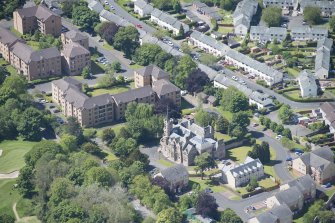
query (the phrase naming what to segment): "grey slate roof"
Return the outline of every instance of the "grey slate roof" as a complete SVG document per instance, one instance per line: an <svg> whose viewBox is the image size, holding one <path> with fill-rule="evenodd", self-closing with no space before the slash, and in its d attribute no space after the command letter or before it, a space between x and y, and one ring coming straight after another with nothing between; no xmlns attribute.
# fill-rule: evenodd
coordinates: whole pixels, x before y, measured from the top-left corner
<svg viewBox="0 0 335 223"><path fill-rule="evenodd" d="M181 26L183 26L185 33L189 31L190 30L189 26L181 22L171 15L168 14L156 8L151 12L151 16L153 16L166 23L179 30Z"/></svg>
<svg viewBox="0 0 335 223"><path fill-rule="evenodd" d="M170 82L164 79L162 79L153 83L152 87L153 89L157 94L158 95L165 95L169 93L176 92L180 92L180 89L176 86Z"/></svg>
<svg viewBox="0 0 335 223"><path fill-rule="evenodd" d="M236 8L233 14L234 24L234 26L238 26L238 25L242 24L248 27L250 26L250 23L254 14L254 7L257 7L258 3L256 0L243 0L237 4Z"/></svg>
<svg viewBox="0 0 335 223"><path fill-rule="evenodd" d="M65 33L64 32L64 36L68 39L71 39L73 41L78 41L86 39L88 39L88 37L84 35L80 32L73 30L71 30L69 31Z"/></svg>
<svg viewBox="0 0 335 223"><path fill-rule="evenodd" d="M317 49L319 50L320 48L324 48L328 50L331 50L333 45L333 40L330 38L324 38L320 40L317 43Z"/></svg>
<svg viewBox="0 0 335 223"><path fill-rule="evenodd" d="M19 42L15 43L11 49L12 49L13 54L14 54L26 63L30 63L32 61L39 61L43 59L48 59L61 56L60 53L56 47L54 47L43 49L36 51L35 51L27 45L23 43Z"/></svg>
<svg viewBox="0 0 335 223"><path fill-rule="evenodd" d="M134 5L138 7L143 10L144 14L150 14L154 9L154 7L146 2L147 1L141 0L136 0L134 3Z"/></svg>
<svg viewBox="0 0 335 223"><path fill-rule="evenodd" d="M333 41L332 39L328 38L324 38L320 40L319 40L317 44L317 48L315 62L315 69L316 73L319 69L325 69L329 71L330 67L330 54L332 49Z"/></svg>
<svg viewBox="0 0 335 223"><path fill-rule="evenodd" d="M18 40L22 40L10 31L10 30L0 27L0 41L2 44L10 46L11 45L17 41ZM23 43L23 40L22 41Z"/></svg>
<svg viewBox="0 0 335 223"><path fill-rule="evenodd" d="M284 219L288 216L292 216L293 214L289 208L286 204L280 204L282 205L275 206L271 209L263 213L256 217L259 223L273 223L282 222L279 220Z"/></svg>
<svg viewBox="0 0 335 223"><path fill-rule="evenodd" d="M85 55L90 54L90 51L85 48L81 45L77 43L70 43L65 45L64 44L62 52L64 56L72 58L80 55Z"/></svg>
<svg viewBox="0 0 335 223"><path fill-rule="evenodd" d="M36 17L40 20L45 21L52 15L56 16L60 17L59 16L44 6L42 5L38 5L40 6L35 6L19 9L17 11L20 16L24 18L25 17L31 17L35 16Z"/></svg>
<svg viewBox="0 0 335 223"><path fill-rule="evenodd" d="M314 7L325 8L330 9L330 11L334 11L335 9L335 2L333 1L323 0L325 1L309 0L301 0L300 4L302 9L304 9L304 8L309 6Z"/></svg>
<svg viewBox="0 0 335 223"><path fill-rule="evenodd" d="M269 98L264 96L265 95L261 93L256 91L253 91L251 95L250 94L249 98L255 101L260 104L261 104L265 107L268 107L273 106L273 100Z"/></svg>
<svg viewBox="0 0 335 223"><path fill-rule="evenodd" d="M211 37L199 32L199 31L194 30L190 36L190 37L199 41L207 45L224 53L225 51L226 53L229 49L230 51L230 47L220 41L218 41L215 39Z"/></svg>
<svg viewBox="0 0 335 223"><path fill-rule="evenodd" d="M141 68L135 71L142 76L152 76L156 78L160 78L169 77L169 74L155 65L151 64L151 65Z"/></svg>
<svg viewBox="0 0 335 223"><path fill-rule="evenodd" d="M119 26L126 26L131 25L128 21L123 19L119 16L115 14L103 9L100 13L99 16L107 20L115 23Z"/></svg>
<svg viewBox="0 0 335 223"><path fill-rule="evenodd" d="M272 77L276 75L280 72L270 67L265 64L253 59L250 57L238 52L239 51L233 50L229 50L226 55L227 56L248 66L263 73L270 77Z"/></svg>
<svg viewBox="0 0 335 223"><path fill-rule="evenodd" d="M256 33L270 35L281 35L286 36L287 32L287 30L286 28L278 27L273 27L257 26L251 26L250 31L250 33Z"/></svg>
<svg viewBox="0 0 335 223"><path fill-rule="evenodd" d="M114 101L111 95L109 94L104 94L100 95L86 99L83 106L86 109L91 109L98 106L102 106L113 103Z"/></svg>
<svg viewBox="0 0 335 223"><path fill-rule="evenodd" d="M302 70L304 71L301 71L299 75L298 80L302 86L308 86L310 88L317 88L316 79L314 75L308 71L306 70Z"/></svg>
<svg viewBox="0 0 335 223"><path fill-rule="evenodd" d="M75 79L76 78L69 77L65 77L65 78L53 81L52 83L62 90L63 92L67 90L70 87L76 87L81 86L81 82Z"/></svg>
<svg viewBox="0 0 335 223"><path fill-rule="evenodd" d="M162 170L161 173L163 177L164 178L169 182L171 183L180 181L184 179L185 178L189 179L188 178L189 175L187 170L185 166L181 164L178 164L173 166Z"/></svg>
<svg viewBox="0 0 335 223"><path fill-rule="evenodd" d="M151 86L145 86L143 87L134 89L121 93L113 95L112 96L117 104L124 103L126 103L134 101L139 98L143 98L148 97L154 94L155 93L152 89Z"/></svg>
<svg viewBox="0 0 335 223"><path fill-rule="evenodd" d="M241 175L243 175L250 172L254 171L260 168L263 168L263 165L257 157L257 159L253 159L249 157L247 157L244 162L240 165L226 171L231 172L232 176L233 176L236 178Z"/></svg>
<svg viewBox="0 0 335 223"><path fill-rule="evenodd" d="M92 10L98 13L100 13L103 9L104 11L104 8L102 4L98 1L92 1L92 2L88 4L88 7Z"/></svg>
<svg viewBox="0 0 335 223"><path fill-rule="evenodd" d="M299 200L303 198L303 194L300 191L296 186L295 186L288 188L289 189L279 191L279 192L274 195L281 204L286 204L288 205L294 203Z"/></svg>
<svg viewBox="0 0 335 223"><path fill-rule="evenodd" d="M304 194L308 193L313 189L315 189L316 185L314 181L311 176L307 174L308 175L305 175L296 179L294 179L286 183L291 187L295 186Z"/></svg>
<svg viewBox="0 0 335 223"><path fill-rule="evenodd" d="M309 166L321 169L321 170L325 168L329 165L333 164L334 156L333 152L329 149L331 148L323 147L318 149L317 149L305 154L301 155L300 158L304 163L307 166ZM296 158L299 159L299 158L300 157Z"/></svg>
<svg viewBox="0 0 335 223"><path fill-rule="evenodd" d="M294 34L315 34L327 36L328 34L328 30L325 28L315 26L311 27L307 26L296 26L291 28L291 33Z"/></svg>

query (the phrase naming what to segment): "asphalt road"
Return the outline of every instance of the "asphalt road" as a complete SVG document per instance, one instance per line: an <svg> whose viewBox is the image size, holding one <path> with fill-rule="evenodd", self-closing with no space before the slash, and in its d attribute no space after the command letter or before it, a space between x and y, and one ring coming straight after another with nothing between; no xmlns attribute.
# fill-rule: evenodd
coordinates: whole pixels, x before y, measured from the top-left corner
<svg viewBox="0 0 335 223"><path fill-rule="evenodd" d="M277 100L281 102L289 105L294 109L314 109L319 107L321 103L301 103L292 101L279 94L278 94L271 90L267 88L261 86L251 81L240 74L237 74L241 79L245 80L248 85L248 87L252 89L253 90L262 90L266 93L270 95L276 96ZM157 30L152 27L134 17L127 12L116 3L115 4L114 0L109 0L109 3L115 7L114 13L127 20L134 25L141 24L143 28L142 29L148 33L153 33ZM180 42L177 41L173 41L173 43L180 47ZM208 67L202 64L201 64L202 67ZM200 64L199 62L196 63Z"/></svg>

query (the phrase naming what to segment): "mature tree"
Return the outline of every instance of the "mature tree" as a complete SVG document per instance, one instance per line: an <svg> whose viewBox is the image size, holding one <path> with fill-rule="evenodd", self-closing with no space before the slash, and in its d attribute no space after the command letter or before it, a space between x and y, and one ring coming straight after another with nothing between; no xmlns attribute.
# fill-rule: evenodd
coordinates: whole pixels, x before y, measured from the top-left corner
<svg viewBox="0 0 335 223"><path fill-rule="evenodd" d="M207 169L215 168L216 166L215 159L214 161L213 157L207 152L201 154L195 158L195 164L200 171L201 173L201 179L203 179L204 171Z"/></svg>
<svg viewBox="0 0 335 223"><path fill-rule="evenodd" d="M168 112L168 116L172 118L181 118L181 111L180 107L175 104L172 100L168 98L165 98L158 101L155 106L155 114L158 114L166 116Z"/></svg>
<svg viewBox="0 0 335 223"><path fill-rule="evenodd" d="M119 25L118 27L114 22L107 21L109 22L103 22L96 25L94 29L101 37L102 38L109 44L112 45L113 43L114 38L119 29Z"/></svg>
<svg viewBox="0 0 335 223"><path fill-rule="evenodd" d="M329 20L329 26L330 28L334 33L335 29L335 16L332 16Z"/></svg>
<svg viewBox="0 0 335 223"><path fill-rule="evenodd" d="M136 49L139 45L139 33L137 29L135 27L131 26L126 26L128 27L121 27L115 35L114 38L113 47L114 45L115 49L120 50L124 53L127 58L130 58L134 53Z"/></svg>
<svg viewBox="0 0 335 223"><path fill-rule="evenodd" d="M257 158L263 163L269 163L270 161L270 151L269 144L266 142L262 142L262 144L261 145L257 144L254 145L252 150L248 152L248 156L255 159Z"/></svg>
<svg viewBox="0 0 335 223"><path fill-rule="evenodd" d="M80 26L83 30L92 32L94 27L100 22L98 13L94 11L89 9L87 6L81 5L80 6L74 7L72 13L72 20L74 24Z"/></svg>
<svg viewBox="0 0 335 223"><path fill-rule="evenodd" d="M280 26L282 13L282 9L278 7L268 7L264 9L263 8L262 15L262 20L270 27L276 26Z"/></svg>
<svg viewBox="0 0 335 223"><path fill-rule="evenodd" d="M112 145L111 144L112 149L117 156L126 157L133 151L137 148L137 143L135 139L129 138L126 139L121 137L119 137L114 139Z"/></svg>
<svg viewBox="0 0 335 223"><path fill-rule="evenodd" d="M54 205L57 205L62 201L66 199L68 199L75 196L75 188L73 182L66 178L56 178L51 185L50 190L50 194L51 194L50 198L50 202Z"/></svg>
<svg viewBox="0 0 335 223"><path fill-rule="evenodd" d="M72 18L72 15L73 7L80 5L79 0L66 0L64 1L63 1L61 5L61 10L65 13L63 14L69 18Z"/></svg>
<svg viewBox="0 0 335 223"><path fill-rule="evenodd" d="M271 159L270 147L268 142L262 141L261 145L263 157L263 161L261 162L268 163L269 163Z"/></svg>
<svg viewBox="0 0 335 223"><path fill-rule="evenodd" d="M41 138L41 129L45 127L45 123L44 121L43 114L38 110L36 108L30 107L25 110L19 118L18 116L17 125L17 129L19 133L24 139L29 140L40 140Z"/></svg>
<svg viewBox="0 0 335 223"><path fill-rule="evenodd" d="M83 68L81 76L85 79L89 79L91 76L90 75L90 71L89 66L88 68L87 66Z"/></svg>
<svg viewBox="0 0 335 223"><path fill-rule="evenodd" d="M203 91L204 86L208 84L210 81L210 80L206 73L202 71L199 69L195 69L189 74L186 80L186 88L189 92L193 93L194 92L199 92Z"/></svg>
<svg viewBox="0 0 335 223"><path fill-rule="evenodd" d="M250 181L247 187L246 188L247 191L250 192L254 191L259 185L256 177L251 177Z"/></svg>
<svg viewBox="0 0 335 223"><path fill-rule="evenodd" d="M88 170L85 176L85 183L88 185L95 183L96 183L100 186L108 187L112 186L115 182L115 180L113 176L106 168L102 167L92 167L92 168Z"/></svg>
<svg viewBox="0 0 335 223"><path fill-rule="evenodd" d="M182 9L181 5L179 0L174 0L173 3L173 9L176 11L174 12L180 13Z"/></svg>
<svg viewBox="0 0 335 223"><path fill-rule="evenodd" d="M224 223L243 223L242 219L231 209L227 208L229 209L225 209L222 213L221 211L221 221L219 222Z"/></svg>
<svg viewBox="0 0 335 223"><path fill-rule="evenodd" d="M13 223L15 222L15 218L13 216L3 213L4 214L0 214L0 222L3 223Z"/></svg>
<svg viewBox="0 0 335 223"><path fill-rule="evenodd" d="M111 144L116 135L114 130L111 128L106 128L108 129L104 129L102 132L102 140L108 144Z"/></svg>
<svg viewBox="0 0 335 223"><path fill-rule="evenodd" d="M62 134L69 134L74 136L77 137L79 143L80 142L83 140L83 132L82 128L79 123L75 117L69 117L67 118L67 122L66 124L62 126Z"/></svg>
<svg viewBox="0 0 335 223"><path fill-rule="evenodd" d="M286 137L291 140L292 140L292 134L290 129L289 128L285 128L282 132L282 136Z"/></svg>
<svg viewBox="0 0 335 223"><path fill-rule="evenodd" d="M222 133L226 134L228 132L229 126L229 121L227 119L220 115L217 119L215 123L215 130Z"/></svg>
<svg viewBox="0 0 335 223"><path fill-rule="evenodd" d="M189 45L185 42L184 41L181 45L181 49L184 54L191 54L192 51Z"/></svg>
<svg viewBox="0 0 335 223"><path fill-rule="evenodd" d="M30 195L33 191L34 189L34 185L32 180L33 178L33 168L30 166L24 166L20 171L19 177L17 178L17 182L19 193L25 196L26 196Z"/></svg>
<svg viewBox="0 0 335 223"><path fill-rule="evenodd" d="M141 47L137 48L133 57L134 61L138 64L141 65L146 66L150 64L155 62L155 59L156 55L162 51L161 47L155 44L148 43L144 43Z"/></svg>
<svg viewBox="0 0 335 223"><path fill-rule="evenodd" d="M90 154L98 156L100 155L102 151L96 144L91 142L86 142L88 143L84 143L81 147L84 151Z"/></svg>
<svg viewBox="0 0 335 223"><path fill-rule="evenodd" d="M304 20L306 20L310 25L314 25L319 23L322 19L321 18L321 11L319 7L305 7L303 12Z"/></svg>
<svg viewBox="0 0 335 223"><path fill-rule="evenodd" d="M155 60L154 63L159 67L162 69L164 69L166 61L167 61L172 58L172 55L162 50L163 51L161 51L155 56Z"/></svg>
<svg viewBox="0 0 335 223"><path fill-rule="evenodd" d="M270 128L274 133L278 125L276 122L271 122L270 124Z"/></svg>
<svg viewBox="0 0 335 223"><path fill-rule="evenodd" d="M328 211L325 206L324 201L320 200L317 200L319 201L315 201L309 208L308 211L303 217L303 222L306 223L314 223L316 218L317 220L318 218L318 222L323 223L329 223L333 222L334 217L335 217L333 212L332 211Z"/></svg>
<svg viewBox="0 0 335 223"><path fill-rule="evenodd" d="M0 66L0 85L4 82L7 76L9 76L9 74L10 74L5 66Z"/></svg>
<svg viewBox="0 0 335 223"><path fill-rule="evenodd" d="M189 55L184 55L180 60L177 67L176 68L176 76L174 77L174 81L176 85L182 89L185 89L186 87L186 81L188 77L197 67L197 65L192 59Z"/></svg>
<svg viewBox="0 0 335 223"><path fill-rule="evenodd" d="M185 35L185 31L183 25L180 25L179 32L179 34L177 34L181 37L184 37Z"/></svg>
<svg viewBox="0 0 335 223"><path fill-rule="evenodd" d="M199 194L196 205L196 212L202 216L205 217L210 217L216 219L218 215L218 209L217 211L218 206L214 197L207 193L203 192Z"/></svg>
<svg viewBox="0 0 335 223"><path fill-rule="evenodd" d="M72 135L67 134L63 134L65 135L62 135L61 139L60 144L64 150L64 151L71 152L75 151L78 147L78 142L76 137Z"/></svg>
<svg viewBox="0 0 335 223"><path fill-rule="evenodd" d="M243 111L239 111L239 112L233 114L232 121L231 123L234 125L235 125L239 126L243 128L247 128L249 126L250 122L249 116L247 112Z"/></svg>
<svg viewBox="0 0 335 223"><path fill-rule="evenodd" d="M284 123L288 123L292 120L293 114L293 112L289 105L285 105L287 104L281 106L278 112L278 116L283 123L286 124Z"/></svg>
<svg viewBox="0 0 335 223"><path fill-rule="evenodd" d="M121 63L118 61L114 61L114 63L113 61L111 65L112 67L116 72L120 72L122 68Z"/></svg>
<svg viewBox="0 0 335 223"><path fill-rule="evenodd" d="M172 6L173 1L169 0L153 0L152 2L155 8L157 8L161 10L167 10L172 9L173 5Z"/></svg>
<svg viewBox="0 0 335 223"><path fill-rule="evenodd" d="M182 222L182 216L180 212L174 208L169 208L160 212L157 216L157 218L156 223L178 223Z"/></svg>
<svg viewBox="0 0 335 223"><path fill-rule="evenodd" d="M221 105L223 109L231 112L234 113L247 110L249 107L249 101L247 97L244 94L234 87L228 87L224 92L222 95Z"/></svg>
<svg viewBox="0 0 335 223"><path fill-rule="evenodd" d="M276 133L280 135L281 135L284 130L284 126L281 124L277 125L277 126L275 130Z"/></svg>
<svg viewBox="0 0 335 223"><path fill-rule="evenodd" d="M195 119L198 125L199 124L201 126L206 127L204 126L212 125L213 122L215 118L212 114L202 109L198 110L195 116Z"/></svg>
<svg viewBox="0 0 335 223"><path fill-rule="evenodd" d="M234 4L233 0L221 0L220 3L220 8L221 8L228 11L232 10L234 6Z"/></svg>
<svg viewBox="0 0 335 223"><path fill-rule="evenodd" d="M0 89L0 91L7 90L12 90L12 92L16 95L25 94L27 89L27 82L24 78L23 76L15 75L11 75L7 77L3 83Z"/></svg>

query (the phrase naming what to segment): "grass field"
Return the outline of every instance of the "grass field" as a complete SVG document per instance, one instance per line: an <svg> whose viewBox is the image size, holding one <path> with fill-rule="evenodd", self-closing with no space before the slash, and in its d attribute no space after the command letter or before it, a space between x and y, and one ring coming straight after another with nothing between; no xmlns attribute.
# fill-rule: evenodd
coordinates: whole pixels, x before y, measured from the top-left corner
<svg viewBox="0 0 335 223"><path fill-rule="evenodd" d="M13 186L16 182L15 178L10 180L0 180L0 213L4 213L9 215L14 216L12 209L13 204L19 200L20 198L19 192L15 190L14 191Z"/></svg>
<svg viewBox="0 0 335 223"><path fill-rule="evenodd" d="M232 139L232 137L226 134L223 134L219 132L215 132L215 133L214 137L218 140L223 139L224 141L228 141L228 140Z"/></svg>
<svg viewBox="0 0 335 223"><path fill-rule="evenodd" d="M204 177L203 181L202 179L201 181L201 177L190 177L189 179L191 187L194 184L199 184L200 186L200 190L204 190L206 188L210 188L214 191L212 192L223 192L227 190L222 186L220 185L214 185L210 179Z"/></svg>
<svg viewBox="0 0 335 223"><path fill-rule="evenodd" d="M249 146L242 146L233 149L227 150L227 158L240 163L244 162L245 158L247 157L247 153L253 149Z"/></svg>
<svg viewBox="0 0 335 223"><path fill-rule="evenodd" d="M7 141L7 140L0 143L0 149L3 150L2 156L0 158L0 173L8 173L21 169L24 165L24 155L37 143L35 142L31 142L19 140L13 141Z"/></svg>
<svg viewBox="0 0 335 223"><path fill-rule="evenodd" d="M116 94L128 91L131 88L123 86L118 86L116 87L112 87L108 89L104 89L102 88L98 89L94 89L94 90L90 92L92 97L95 96L96 96L108 93L109 94Z"/></svg>
<svg viewBox="0 0 335 223"><path fill-rule="evenodd" d="M171 162L164 159L159 159L158 162L163 165L167 167L170 167L174 165L175 164Z"/></svg>
<svg viewBox="0 0 335 223"><path fill-rule="evenodd" d="M126 124L124 123L118 123L120 124L111 125L113 126L109 126L107 127L113 129L116 135L119 134L121 128L124 127L125 127ZM102 133L103 129L107 128L106 127L103 127L99 128L95 128L97 131L97 136L101 138L102 137Z"/></svg>

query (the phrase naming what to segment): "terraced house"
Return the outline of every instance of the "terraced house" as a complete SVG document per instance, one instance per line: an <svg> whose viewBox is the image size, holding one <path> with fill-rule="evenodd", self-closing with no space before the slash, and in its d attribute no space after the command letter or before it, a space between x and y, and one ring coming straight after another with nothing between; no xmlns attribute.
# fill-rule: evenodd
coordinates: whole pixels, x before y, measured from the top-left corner
<svg viewBox="0 0 335 223"><path fill-rule="evenodd" d="M252 19L252 17L256 14L258 6L258 1L256 0L244 0L240 2L239 2L233 14L234 33L237 35L244 37L247 35Z"/></svg>
<svg viewBox="0 0 335 223"><path fill-rule="evenodd" d="M248 72L249 74L254 76L261 80L265 81L267 85L271 86L280 82L282 82L283 78L283 73L280 72L270 67L265 64L259 62L237 51L233 50L229 50L225 56L225 62L236 67L241 69L245 72Z"/></svg>
<svg viewBox="0 0 335 223"><path fill-rule="evenodd" d="M291 30L291 38L294 40L298 40L305 41L309 40L314 41L320 40L327 37L328 35L328 30L324 28L320 27L299 26L298 26L296 27L292 27Z"/></svg>
<svg viewBox="0 0 335 223"><path fill-rule="evenodd" d="M270 28L263 26L251 26L250 31L250 39L254 41L265 42L272 41L276 40L280 42L284 41L287 35L287 30L286 28L278 27L270 27Z"/></svg>
<svg viewBox="0 0 335 223"><path fill-rule="evenodd" d="M279 7L283 9L296 10L298 6L298 0L263 0L263 3L264 7Z"/></svg>
<svg viewBox="0 0 335 223"><path fill-rule="evenodd" d="M303 12L306 7L317 7L320 9L323 16L332 16L335 11L335 3L334 1L322 0L324 1L318 0L301 0L300 5L300 10Z"/></svg>
<svg viewBox="0 0 335 223"><path fill-rule="evenodd" d="M184 30L185 33L189 32L190 29L189 26L179 21L174 17L158 9L154 9L151 13L151 17L150 20L154 23L163 28L173 32L174 35L179 35L180 27L182 26Z"/></svg>
<svg viewBox="0 0 335 223"><path fill-rule="evenodd" d="M36 6L19 9L13 12L14 26L15 30L22 34L31 33L37 30L46 35L49 34L53 36L57 37L61 35L61 17L42 5L38 5L40 6Z"/></svg>
<svg viewBox="0 0 335 223"><path fill-rule="evenodd" d="M326 79L329 77L330 63L330 56L332 51L333 41L332 39L328 38L323 38L317 42L317 48L315 62L315 75L320 79Z"/></svg>
<svg viewBox="0 0 335 223"><path fill-rule="evenodd" d="M227 45L211 37L199 32L195 30L191 33L191 34L188 40L188 43L193 46L197 47L203 50L208 53L215 55L213 56L221 57L225 55L230 49Z"/></svg>
<svg viewBox="0 0 335 223"><path fill-rule="evenodd" d="M178 106L180 106L180 89L175 86L166 79L153 80L155 81L151 83L146 83L142 86L128 91L113 95L107 94L91 97L89 97L83 93L81 83L73 78L68 77L63 79L57 80L52 82L52 95L53 101L62 107L62 111L65 116L70 116L75 117L82 126L90 127L105 123L110 123L117 120L123 119L127 108L127 105L132 102L145 103L154 105L163 99L169 99ZM142 69L146 72L153 72L154 69ZM135 76L142 72L140 71L136 71ZM149 73L149 76L154 74Z"/></svg>

